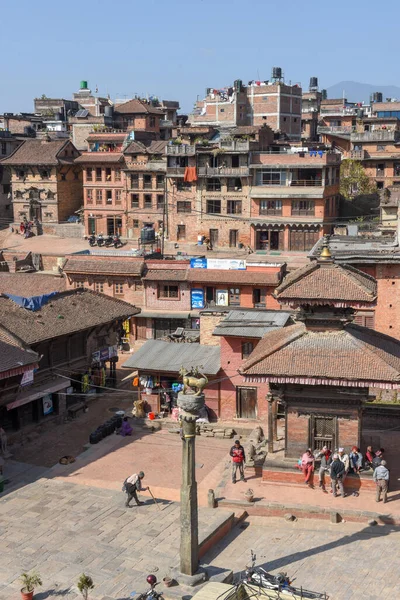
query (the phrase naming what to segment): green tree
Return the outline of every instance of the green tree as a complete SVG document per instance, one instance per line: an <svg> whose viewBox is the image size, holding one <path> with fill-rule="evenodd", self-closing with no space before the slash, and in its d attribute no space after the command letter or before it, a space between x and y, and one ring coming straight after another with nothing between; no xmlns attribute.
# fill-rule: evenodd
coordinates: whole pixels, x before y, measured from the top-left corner
<svg viewBox="0 0 400 600"><path fill-rule="evenodd" d="M373 194L376 190L376 184L372 182L366 173L362 164L360 161L353 159L346 159L342 161L340 172L340 192L345 198L350 199L360 195Z"/></svg>
<svg viewBox="0 0 400 600"><path fill-rule="evenodd" d="M77 583L78 590L79 590L85 600L88 600L89 591L95 588L93 581L91 577L83 573L80 577Z"/></svg>

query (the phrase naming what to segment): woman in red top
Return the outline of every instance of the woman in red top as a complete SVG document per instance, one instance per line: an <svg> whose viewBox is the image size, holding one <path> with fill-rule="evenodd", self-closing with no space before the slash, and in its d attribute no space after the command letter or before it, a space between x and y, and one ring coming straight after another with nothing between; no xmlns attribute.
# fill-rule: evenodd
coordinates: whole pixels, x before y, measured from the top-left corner
<svg viewBox="0 0 400 600"><path fill-rule="evenodd" d="M314 469L314 457L310 448L302 455L301 462L301 467L305 477L305 484L311 487L313 487L312 481Z"/></svg>

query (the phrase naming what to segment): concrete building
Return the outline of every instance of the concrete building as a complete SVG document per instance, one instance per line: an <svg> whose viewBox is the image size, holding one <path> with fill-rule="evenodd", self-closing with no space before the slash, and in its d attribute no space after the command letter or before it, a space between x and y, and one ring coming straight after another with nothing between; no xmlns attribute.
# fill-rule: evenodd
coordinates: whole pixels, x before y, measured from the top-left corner
<svg viewBox="0 0 400 600"><path fill-rule="evenodd" d="M303 92L302 97L301 136L303 140L314 142L319 140L317 131L322 97L322 93L318 89L318 79L315 77L311 77L310 80L309 92Z"/></svg>
<svg viewBox="0 0 400 600"><path fill-rule="evenodd" d="M274 131L285 135L288 139L299 140L301 136L302 98L302 90L299 84L291 85L284 83L281 69L277 67L272 70L272 79L267 81L250 81L246 87L241 80L236 80L231 87L220 89L208 88L205 98L196 102L194 111L189 117L189 122L193 125L209 125L221 127L231 127L251 125L262 127L265 123Z"/></svg>
<svg viewBox="0 0 400 600"><path fill-rule="evenodd" d="M74 160L79 156L79 152L70 141L64 139L60 140L54 140L47 136L42 139L26 139L8 158L1 160L2 167L8 169L11 175L13 214L14 222L18 225L25 218L29 221L33 221L38 225L40 230L46 233L54 233L54 225L64 222L82 206L82 181L80 168L74 164Z"/></svg>

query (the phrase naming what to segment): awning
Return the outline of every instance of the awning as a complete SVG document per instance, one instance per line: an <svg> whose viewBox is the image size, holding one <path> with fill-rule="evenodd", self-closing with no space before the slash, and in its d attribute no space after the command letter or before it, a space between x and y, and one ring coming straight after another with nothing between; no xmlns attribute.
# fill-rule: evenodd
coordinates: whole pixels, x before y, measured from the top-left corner
<svg viewBox="0 0 400 600"><path fill-rule="evenodd" d="M134 317L138 318L148 318L171 319L186 319L190 318L190 313L186 311L175 312L169 311L159 311L161 312L153 311L145 311L147 310L141 312Z"/></svg>
<svg viewBox="0 0 400 600"><path fill-rule="evenodd" d="M70 387L71 383L69 379L61 378L57 378L41 385L35 386L26 391L22 393L18 394L16 400L11 403L6 405L7 410L11 410L17 407L24 405L28 403L44 396L51 393L57 392L68 387Z"/></svg>

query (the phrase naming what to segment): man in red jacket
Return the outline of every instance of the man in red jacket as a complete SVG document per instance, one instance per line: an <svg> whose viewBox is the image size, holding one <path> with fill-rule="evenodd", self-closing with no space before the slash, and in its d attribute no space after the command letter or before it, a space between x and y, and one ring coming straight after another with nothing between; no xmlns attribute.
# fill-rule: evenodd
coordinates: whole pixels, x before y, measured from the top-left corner
<svg viewBox="0 0 400 600"><path fill-rule="evenodd" d="M232 481L235 485L236 481L236 477L237 471L239 468L240 478L241 481L246 481L244 475L244 470L245 454L244 449L239 440L236 440L230 451L230 456L232 456Z"/></svg>

